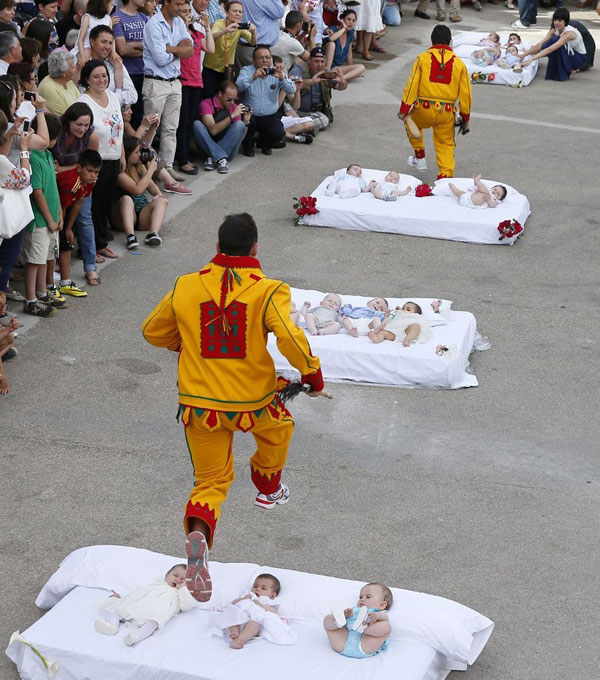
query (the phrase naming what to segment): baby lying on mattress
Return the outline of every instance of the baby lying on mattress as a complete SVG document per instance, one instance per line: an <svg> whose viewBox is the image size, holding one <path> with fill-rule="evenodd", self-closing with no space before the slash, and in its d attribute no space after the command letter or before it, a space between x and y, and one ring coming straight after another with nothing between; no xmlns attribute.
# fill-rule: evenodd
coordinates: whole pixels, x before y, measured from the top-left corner
<svg viewBox="0 0 600 680"><path fill-rule="evenodd" d="M310 302L306 301L301 309L301 313L305 320L306 326L311 335L328 335L338 333L343 326L354 338L367 334L369 330L380 324L389 313L388 302L383 298L375 298L367 302L365 307L354 307L350 304L342 305L342 298L336 294L326 294L319 306L311 308ZM296 317L295 304L292 313L292 320Z"/></svg>
<svg viewBox="0 0 600 680"><path fill-rule="evenodd" d="M401 341L404 347L409 347L412 342L425 343L431 336L431 328L426 319L422 317L422 309L416 302L406 302L401 308L397 307L394 313L368 333L368 337L376 344L383 342L385 340L394 341L396 340Z"/></svg>
<svg viewBox="0 0 600 680"><path fill-rule="evenodd" d="M247 641L260 635L267 640L276 644L287 645L296 643L296 635L287 622L279 616L278 612L280 604L278 598L281 586L278 578L271 574L265 573L257 576L252 587L251 592L235 600L221 611L214 611L211 615L211 623L220 633L226 635L230 641L230 647L234 649L241 649Z"/></svg>
<svg viewBox="0 0 600 680"><path fill-rule="evenodd" d="M336 195L343 199L358 197L362 193L372 193L375 198L386 201L395 201L400 196L407 195L411 190L410 185L401 191L399 184L400 174L395 171L391 171L386 174L383 182L378 182L372 179L368 185L362 177L362 168L356 164L351 164L347 168L343 176L335 176L334 180L328 184L324 194L329 197Z"/></svg>
<svg viewBox="0 0 600 680"><path fill-rule="evenodd" d="M494 208L507 196L507 190L505 186L501 185L495 185L489 189L481 182L481 175L477 175L473 178L474 186L466 191L462 191L451 182L448 186L452 192L458 199L460 205L466 207L475 209L480 208Z"/></svg>
<svg viewBox="0 0 600 680"><path fill-rule="evenodd" d="M330 614L325 617L323 624L329 639L331 646L336 652L348 657L361 659L371 657L384 650L387 645L387 639L391 633L391 628L386 611L391 607L393 600L392 593L388 587L380 583L369 583L361 589L356 607L344 609L343 604L336 602L332 603Z"/></svg>
<svg viewBox="0 0 600 680"><path fill-rule="evenodd" d="M471 59L476 65L485 66L493 65L497 59L501 56L500 37L497 33L490 33L486 38L482 38L478 44L484 49L475 50L471 55Z"/></svg>

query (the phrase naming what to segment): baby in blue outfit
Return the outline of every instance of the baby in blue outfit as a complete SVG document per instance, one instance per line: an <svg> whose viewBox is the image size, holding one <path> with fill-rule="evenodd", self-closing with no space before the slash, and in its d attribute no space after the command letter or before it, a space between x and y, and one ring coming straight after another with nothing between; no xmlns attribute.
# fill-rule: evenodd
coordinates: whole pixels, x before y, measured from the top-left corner
<svg viewBox="0 0 600 680"><path fill-rule="evenodd" d="M334 602L331 607L331 613L325 617L323 624L332 647L335 651L347 657L360 659L374 656L387 647L387 639L391 633L391 628L386 610L391 607L393 600L392 593L388 587L380 583L370 583L362 587L356 607L344 609L342 604Z"/></svg>
<svg viewBox="0 0 600 680"><path fill-rule="evenodd" d="M375 327L380 325L389 314L389 307L386 298L376 297L366 303L366 307L360 306L354 307L350 304L343 304L339 311L340 318L347 331L354 337L359 337L359 335L367 335L369 331Z"/></svg>

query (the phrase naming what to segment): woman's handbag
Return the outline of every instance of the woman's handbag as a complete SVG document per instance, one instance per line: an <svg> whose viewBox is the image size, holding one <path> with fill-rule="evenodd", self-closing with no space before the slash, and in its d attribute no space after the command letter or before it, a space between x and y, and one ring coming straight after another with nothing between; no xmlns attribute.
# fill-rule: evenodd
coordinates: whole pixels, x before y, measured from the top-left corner
<svg viewBox="0 0 600 680"><path fill-rule="evenodd" d="M20 190L0 188L0 238L5 239L12 238L30 223L34 218L30 200L31 187Z"/></svg>

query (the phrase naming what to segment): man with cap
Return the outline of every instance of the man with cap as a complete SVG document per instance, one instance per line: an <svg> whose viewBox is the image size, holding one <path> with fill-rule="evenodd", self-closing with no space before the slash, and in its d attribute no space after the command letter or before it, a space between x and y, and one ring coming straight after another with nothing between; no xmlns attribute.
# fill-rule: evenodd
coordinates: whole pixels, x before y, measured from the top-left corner
<svg viewBox="0 0 600 680"><path fill-rule="evenodd" d="M296 64L290 72L290 76L299 76L303 80L300 95L300 106L298 112L300 116L310 116L318 125L320 130L326 129L333 120L333 114L331 106L332 89L343 90L347 88L347 82L341 72L335 68L330 71L325 70L326 57L325 52L321 46L317 46L310 51L310 56L307 65L303 66Z"/></svg>

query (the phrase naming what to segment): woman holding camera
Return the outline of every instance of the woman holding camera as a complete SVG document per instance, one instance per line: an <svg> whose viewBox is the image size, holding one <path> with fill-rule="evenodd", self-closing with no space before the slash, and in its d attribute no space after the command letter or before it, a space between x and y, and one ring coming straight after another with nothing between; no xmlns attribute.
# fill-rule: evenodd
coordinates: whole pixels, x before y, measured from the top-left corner
<svg viewBox="0 0 600 680"><path fill-rule="evenodd" d="M120 102L116 94L108 90L109 80L108 69L103 61L94 59L87 62L81 70L80 83L86 90L77 101L87 103L93 114L93 127L99 139L99 152L103 161L102 168L92 194L92 215L97 253L102 256L112 258L118 257L107 245L114 238L110 232L110 216L112 196L116 188L120 169L126 167L123 152L123 121Z"/></svg>
<svg viewBox="0 0 600 680"><path fill-rule="evenodd" d="M140 138L133 136L127 136L124 140L124 150L126 162L125 170L118 174L118 202L113 211L114 222L125 232L127 240L127 247L130 251L139 247L134 228L148 232L144 240L145 245L158 246L162 243L160 233L167 211L168 201L153 181L152 177L157 167L156 154L150 149L143 149ZM154 197L149 201L146 195L147 191Z"/></svg>
<svg viewBox="0 0 600 680"><path fill-rule="evenodd" d="M244 9L240 0L232 0L226 4L226 19L215 21L212 27L212 32L215 48L214 52L205 56L202 74L204 87L203 94L204 98L212 97L217 93L220 83L225 80L236 80L233 71L233 67L237 45L240 38L244 40L251 46L256 46L256 27L251 23L242 23Z"/></svg>

